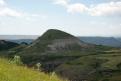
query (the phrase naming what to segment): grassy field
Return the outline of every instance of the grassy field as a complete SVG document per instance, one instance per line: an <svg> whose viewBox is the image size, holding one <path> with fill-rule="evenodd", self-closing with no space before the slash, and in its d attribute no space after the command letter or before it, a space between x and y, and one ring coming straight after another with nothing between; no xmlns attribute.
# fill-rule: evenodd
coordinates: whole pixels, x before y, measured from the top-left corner
<svg viewBox="0 0 121 81"><path fill-rule="evenodd" d="M0 60L0 81L62 81L64 80L60 80L55 74L48 75L42 72L39 72L35 70L27 68L28 67L19 66L13 65L15 64L11 64L7 61L9 60L1 59Z"/></svg>

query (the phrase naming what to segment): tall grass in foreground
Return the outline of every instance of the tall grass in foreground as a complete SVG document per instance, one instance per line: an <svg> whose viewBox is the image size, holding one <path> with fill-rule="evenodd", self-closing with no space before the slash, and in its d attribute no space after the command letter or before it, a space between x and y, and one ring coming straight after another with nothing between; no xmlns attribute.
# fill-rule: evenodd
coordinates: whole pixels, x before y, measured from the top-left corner
<svg viewBox="0 0 121 81"><path fill-rule="evenodd" d="M50 76L42 72L35 71L35 70L27 68L28 67L18 66L14 64L11 64L7 61L9 60L1 59L0 57L0 81L63 81L61 80L55 75L50 75Z"/></svg>

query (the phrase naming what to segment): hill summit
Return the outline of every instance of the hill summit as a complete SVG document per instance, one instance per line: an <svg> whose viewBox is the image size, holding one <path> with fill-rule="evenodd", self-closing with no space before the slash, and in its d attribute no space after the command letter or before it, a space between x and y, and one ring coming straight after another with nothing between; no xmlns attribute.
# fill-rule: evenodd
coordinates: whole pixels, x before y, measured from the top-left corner
<svg viewBox="0 0 121 81"><path fill-rule="evenodd" d="M37 53L35 54L39 53L39 54L47 52L51 53L54 52L65 51L69 50L67 51L72 50L81 50L82 48L86 48L90 47L90 45L84 42L79 40L79 39L72 35L62 31L54 29L49 29L51 30L46 31L42 36L37 39L38 40L32 41L34 42L25 49L26 53L27 51L27 50L31 53L35 53L33 54Z"/></svg>
<svg viewBox="0 0 121 81"><path fill-rule="evenodd" d="M60 39L69 37L73 37L73 36L63 31L55 29L50 29L48 30L43 34L41 38L46 39L44 40L49 40Z"/></svg>

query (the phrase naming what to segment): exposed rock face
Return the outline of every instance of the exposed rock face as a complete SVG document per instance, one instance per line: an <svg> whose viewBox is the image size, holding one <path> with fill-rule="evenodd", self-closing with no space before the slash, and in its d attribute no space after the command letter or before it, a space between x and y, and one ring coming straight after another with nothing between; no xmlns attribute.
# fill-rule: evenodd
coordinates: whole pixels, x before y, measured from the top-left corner
<svg viewBox="0 0 121 81"><path fill-rule="evenodd" d="M88 46L86 43L82 42L81 43L79 39L78 41L78 39L74 37L70 37L70 38L61 39L57 39L53 40L53 42L47 46L51 49L50 50L54 51L65 50L73 48L73 46L74 46L78 45L76 46L84 47L84 48Z"/></svg>

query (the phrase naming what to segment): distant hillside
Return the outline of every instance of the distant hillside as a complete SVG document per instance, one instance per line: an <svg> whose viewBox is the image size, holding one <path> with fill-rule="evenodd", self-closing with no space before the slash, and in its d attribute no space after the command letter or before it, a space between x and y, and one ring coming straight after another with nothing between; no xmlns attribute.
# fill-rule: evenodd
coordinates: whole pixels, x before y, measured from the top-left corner
<svg viewBox="0 0 121 81"><path fill-rule="evenodd" d="M16 43L3 40L0 40L0 51L3 50L7 50L18 46L19 44Z"/></svg>
<svg viewBox="0 0 121 81"><path fill-rule="evenodd" d="M32 43L35 39L22 39L10 40L8 38L8 41L14 42L19 44L23 43L27 43L28 44Z"/></svg>
<svg viewBox="0 0 121 81"><path fill-rule="evenodd" d="M102 45L116 47L121 47L121 41L119 41L120 39L118 41L118 37L117 39L113 37L79 37L79 39L85 42L98 45Z"/></svg>
<svg viewBox="0 0 121 81"><path fill-rule="evenodd" d="M115 39L119 40L121 43L121 37Z"/></svg>
<svg viewBox="0 0 121 81"><path fill-rule="evenodd" d="M0 57L0 81L63 81L61 80L55 75L50 75L50 76L42 72L38 72L37 70L30 69L26 67L22 66L18 66L13 64L10 64L8 60L2 59Z"/></svg>

